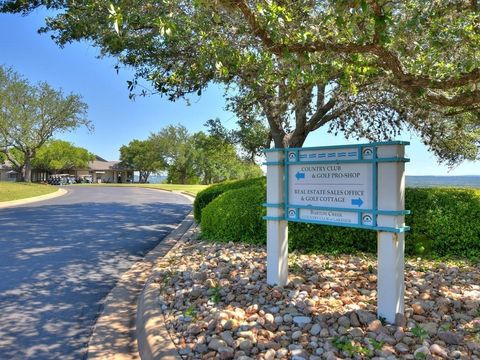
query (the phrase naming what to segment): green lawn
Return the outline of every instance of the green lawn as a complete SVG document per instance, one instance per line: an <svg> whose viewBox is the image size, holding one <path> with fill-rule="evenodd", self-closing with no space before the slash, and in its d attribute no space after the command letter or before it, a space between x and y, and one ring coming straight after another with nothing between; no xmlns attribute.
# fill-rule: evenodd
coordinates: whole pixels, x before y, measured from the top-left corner
<svg viewBox="0 0 480 360"><path fill-rule="evenodd" d="M140 186L147 187L156 188L164 190L173 191L179 191L188 193L194 195L208 187L210 185L192 185L172 184L143 184Z"/></svg>
<svg viewBox="0 0 480 360"><path fill-rule="evenodd" d="M33 197L50 193L52 193L58 190L58 188L53 186L48 185L27 183L13 182L0 182L0 202L15 200Z"/></svg>
<svg viewBox="0 0 480 360"><path fill-rule="evenodd" d="M194 196L199 192L208 187L210 185L192 185L170 184L137 184L139 183L131 184L115 184L113 183L105 184L86 184L74 185L77 186L106 186L129 187L139 187L159 189L163 190L172 191L178 191L190 194Z"/></svg>

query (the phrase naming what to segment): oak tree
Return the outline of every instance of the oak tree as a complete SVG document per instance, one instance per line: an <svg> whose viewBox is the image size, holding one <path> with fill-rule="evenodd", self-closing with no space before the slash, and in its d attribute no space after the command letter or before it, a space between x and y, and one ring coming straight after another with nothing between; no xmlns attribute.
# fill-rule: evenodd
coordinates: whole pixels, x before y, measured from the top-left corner
<svg viewBox="0 0 480 360"><path fill-rule="evenodd" d="M81 2L4 0L3 11L27 13L40 5L56 10L42 31L51 31L55 40L61 45L78 40L90 40L101 49L103 54L117 56L119 63L136 68L138 77L129 84L132 90L140 77L149 80L156 90L173 100L191 93L199 93L212 82L226 85L229 102L240 116L257 112L268 122L271 137L276 147L301 146L308 134L323 126L329 126L332 133L339 130L348 135L378 140L394 137L402 130L413 130L443 160L453 163L478 157L480 92L478 85L480 78L480 21L479 6L476 0L456 0L440 2L417 0L329 0L268 1L264 0L165 0L155 3L136 0L109 2Z"/></svg>
<svg viewBox="0 0 480 360"><path fill-rule="evenodd" d="M56 134L71 131L83 125L91 128L91 123L86 117L87 106L82 100L80 96L75 94L66 95L60 90L55 90L46 83L40 83L36 85L32 85L24 78L12 70L0 66L0 150L14 166L18 170L22 173L22 181L31 182L32 160L43 145ZM17 157L13 153L17 151Z"/></svg>
<svg viewBox="0 0 480 360"><path fill-rule="evenodd" d="M75 146L75 145L67 141L60 140L54 139L56 140L50 140L37 150L35 157L33 158L31 162L34 169L42 170L57 173L62 170L83 169L88 169L88 162L95 160L95 155L91 153L85 148Z"/></svg>
<svg viewBox="0 0 480 360"><path fill-rule="evenodd" d="M166 164L164 160L156 150L156 146L152 140L146 139L148 140L133 140L127 145L122 146L120 149L120 159L123 164L132 169L139 172L139 183L146 183L151 173L155 173L165 169L166 168Z"/></svg>

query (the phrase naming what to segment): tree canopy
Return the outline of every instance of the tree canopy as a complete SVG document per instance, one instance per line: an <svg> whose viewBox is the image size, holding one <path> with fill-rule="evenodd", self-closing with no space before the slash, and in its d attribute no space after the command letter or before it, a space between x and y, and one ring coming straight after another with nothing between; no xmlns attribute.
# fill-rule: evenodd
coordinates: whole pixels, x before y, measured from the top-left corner
<svg viewBox="0 0 480 360"><path fill-rule="evenodd" d="M136 0L109 2L81 2L4 0L2 11L27 13L40 5L56 10L42 31L51 31L55 40L61 45L77 40L89 39L106 55L116 56L121 64L135 67L138 76L128 85L133 89L138 78L148 79L156 90L173 100L191 93L200 93L210 82L227 85L230 104L241 119L256 113L269 123L270 135L277 147L301 146L309 133L327 124L332 132L340 131L350 136L379 140L391 138L403 130L415 131L440 159L452 163L477 157L480 134L480 89L480 11L476 0L455 0L440 2L429 2L421 0L352 0L330 1L300 0L296 1L236 0L167 0L157 3Z"/></svg>
<svg viewBox="0 0 480 360"><path fill-rule="evenodd" d="M228 142L239 146L239 149L244 158L254 164L256 163L257 157L261 155L263 149L270 147L271 138L269 135L269 131L265 124L262 120L261 115L257 118L253 116L247 117L246 116L238 121L239 129L230 130L226 129L218 118L214 119L210 119L204 124L207 128L210 135L225 142Z"/></svg>
<svg viewBox="0 0 480 360"><path fill-rule="evenodd" d="M36 85L32 85L25 79L11 69L7 69L0 66L0 150L22 175L23 180L29 182L31 178L31 161L36 155L38 150L56 133L71 131L83 125L88 127L92 126L86 116L87 105L82 101L80 96L75 94L66 95L60 90L55 90L46 83L40 83Z"/></svg>
<svg viewBox="0 0 480 360"><path fill-rule="evenodd" d="M167 171L167 181L173 183L187 184L198 183L209 184L232 179L240 179L261 176L263 173L258 165L242 160L237 153L235 145L227 139L199 132L192 134L182 125L169 125L157 132L151 134L147 140L132 140L128 146L124 146L120 149L122 161L140 172L140 182L146 182L150 172Z"/></svg>
<svg viewBox="0 0 480 360"><path fill-rule="evenodd" d="M175 183L197 183L210 184L232 179L240 179L258 176L262 176L262 171L257 165L245 162L238 155L234 144L228 139L199 132L191 135L183 125L170 125L149 137L155 144L158 153L168 165L168 181Z"/></svg>
<svg viewBox="0 0 480 360"><path fill-rule="evenodd" d="M95 155L91 153L87 150L81 147L77 147L69 142L61 140L50 140L37 150L35 157L32 160L32 167L36 169L50 171L55 173L62 170L70 170L75 168L80 169L84 169L88 168L88 162L95 160Z"/></svg>
<svg viewBox="0 0 480 360"><path fill-rule="evenodd" d="M164 160L156 150L157 149L154 143L150 138L146 140L133 140L127 145L122 146L120 149L120 159L123 164L132 169L139 172L139 183L146 183L151 173L158 172L166 168L166 164Z"/></svg>

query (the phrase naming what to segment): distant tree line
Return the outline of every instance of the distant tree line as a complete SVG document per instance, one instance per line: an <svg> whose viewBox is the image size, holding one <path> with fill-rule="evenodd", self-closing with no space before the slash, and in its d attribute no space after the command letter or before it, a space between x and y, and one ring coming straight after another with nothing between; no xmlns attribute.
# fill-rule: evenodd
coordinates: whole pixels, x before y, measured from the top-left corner
<svg viewBox="0 0 480 360"><path fill-rule="evenodd" d="M262 175L262 170L255 162L254 156L259 150L252 148L248 149L240 147L241 141L234 140L233 134L220 126L210 126L209 134L201 131L191 134L183 125L169 125L156 133L152 133L146 140L134 140L120 148L120 159L124 165L139 172L139 182L147 182L150 174L165 171L168 183L191 184L199 183L210 184L226 180L256 177ZM219 120L213 120L207 124L219 124Z"/></svg>
<svg viewBox="0 0 480 360"><path fill-rule="evenodd" d="M71 143L66 141L55 139L50 139L39 148L37 150L34 157L30 159L30 164L31 168L40 171L44 171L53 174L57 174L61 172L76 169L88 168L88 163L94 160L95 156L86 149L81 147L78 147ZM9 159L14 159L10 163L11 168L18 174L17 181L27 181L22 172L25 162L24 153L13 147L9 152ZM0 153L0 163L3 163L7 158L5 155Z"/></svg>

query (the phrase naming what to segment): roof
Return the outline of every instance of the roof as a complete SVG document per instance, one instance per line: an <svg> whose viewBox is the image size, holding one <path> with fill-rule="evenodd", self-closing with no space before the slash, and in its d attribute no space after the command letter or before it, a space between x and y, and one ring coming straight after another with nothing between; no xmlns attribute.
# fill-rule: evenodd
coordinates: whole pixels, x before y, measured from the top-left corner
<svg viewBox="0 0 480 360"><path fill-rule="evenodd" d="M5 171L13 169L12 164L9 160L5 160L4 163L0 163L0 170L5 170Z"/></svg>
<svg viewBox="0 0 480 360"><path fill-rule="evenodd" d="M121 171L134 170L122 165L120 161L108 161L98 156L95 156L95 160L90 162L89 161L88 170L98 171L115 170ZM5 171L12 170L12 163L7 160L3 163L4 164L0 163L0 170Z"/></svg>
<svg viewBox="0 0 480 360"><path fill-rule="evenodd" d="M101 159L104 161L96 160L95 160L89 163L89 169L92 170L98 171L105 170L132 170L122 165L119 161L108 161Z"/></svg>
<svg viewBox="0 0 480 360"><path fill-rule="evenodd" d="M95 160L98 161L107 162L107 160L97 155L95 155Z"/></svg>

